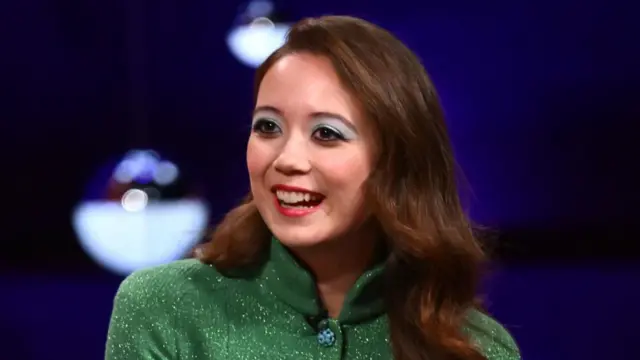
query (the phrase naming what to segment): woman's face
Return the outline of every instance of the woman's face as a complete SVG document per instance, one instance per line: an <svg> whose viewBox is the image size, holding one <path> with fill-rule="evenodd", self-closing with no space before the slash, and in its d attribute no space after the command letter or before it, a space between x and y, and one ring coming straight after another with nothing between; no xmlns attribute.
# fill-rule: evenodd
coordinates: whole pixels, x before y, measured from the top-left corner
<svg viewBox="0 0 640 360"><path fill-rule="evenodd" d="M371 133L361 116L355 103L342 86L329 60L309 54L294 54L283 57L269 69L260 84L252 124L252 131L247 148L247 164L250 177L251 190L258 210L272 233L284 244L291 247L310 246L341 237L357 228L366 218L363 202L363 185L371 170L373 147Z"/></svg>

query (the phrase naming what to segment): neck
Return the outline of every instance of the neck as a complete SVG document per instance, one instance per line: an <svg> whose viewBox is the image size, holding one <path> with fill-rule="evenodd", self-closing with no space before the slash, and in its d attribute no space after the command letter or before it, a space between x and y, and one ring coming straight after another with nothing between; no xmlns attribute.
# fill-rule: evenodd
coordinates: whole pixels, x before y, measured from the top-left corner
<svg viewBox="0 0 640 360"><path fill-rule="evenodd" d="M315 277L318 294L330 318L337 318L341 312L347 292L351 289L356 281L367 269L372 264L377 246L376 238L370 235L361 234L357 236L351 235L343 239L335 239L306 249L291 249L296 255L311 271Z"/></svg>

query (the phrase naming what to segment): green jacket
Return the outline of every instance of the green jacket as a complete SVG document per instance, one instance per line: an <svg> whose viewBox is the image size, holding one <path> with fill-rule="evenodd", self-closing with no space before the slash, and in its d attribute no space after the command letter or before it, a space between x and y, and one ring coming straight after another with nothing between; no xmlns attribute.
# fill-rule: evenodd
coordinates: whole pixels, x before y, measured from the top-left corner
<svg viewBox="0 0 640 360"><path fill-rule="evenodd" d="M107 341L106 360L162 360L166 359L203 360L277 360L332 359L365 360L392 359L387 320L381 295L382 265L365 272L347 295L341 314L337 319L324 319L313 279L278 241L274 240L271 247L270 257L263 267L249 274L223 275L214 268L192 259L179 261L133 273L121 285L116 296ZM470 310L465 330L489 360L519 360L520 356L515 342L503 327L490 317L476 310Z"/></svg>

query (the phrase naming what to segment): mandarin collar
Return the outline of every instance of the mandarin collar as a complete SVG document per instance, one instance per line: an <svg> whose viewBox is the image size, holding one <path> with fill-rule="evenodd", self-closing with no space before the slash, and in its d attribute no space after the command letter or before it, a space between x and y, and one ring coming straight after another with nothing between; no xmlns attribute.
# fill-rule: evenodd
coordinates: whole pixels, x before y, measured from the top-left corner
<svg viewBox="0 0 640 360"><path fill-rule="evenodd" d="M298 261L290 251L276 238L272 238L268 258L263 269L262 277L270 291L277 297L302 315L312 317L325 317L326 313L317 292L314 276L304 267ZM359 323L379 316L384 312L383 281L384 264L381 260L362 274L347 294L340 314L337 320L342 323L349 324Z"/></svg>

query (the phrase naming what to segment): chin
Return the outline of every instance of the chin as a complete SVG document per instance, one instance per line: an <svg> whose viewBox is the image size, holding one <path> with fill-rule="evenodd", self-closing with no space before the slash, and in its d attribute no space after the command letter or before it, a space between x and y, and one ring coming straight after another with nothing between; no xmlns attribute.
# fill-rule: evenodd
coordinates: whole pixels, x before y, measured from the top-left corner
<svg viewBox="0 0 640 360"><path fill-rule="evenodd" d="M327 242L329 238L326 234L319 234L318 232L308 228L303 227L299 228L293 228L289 227L285 229L283 228L279 229L277 228L272 229L272 233L284 246L292 248L296 248L313 247Z"/></svg>

